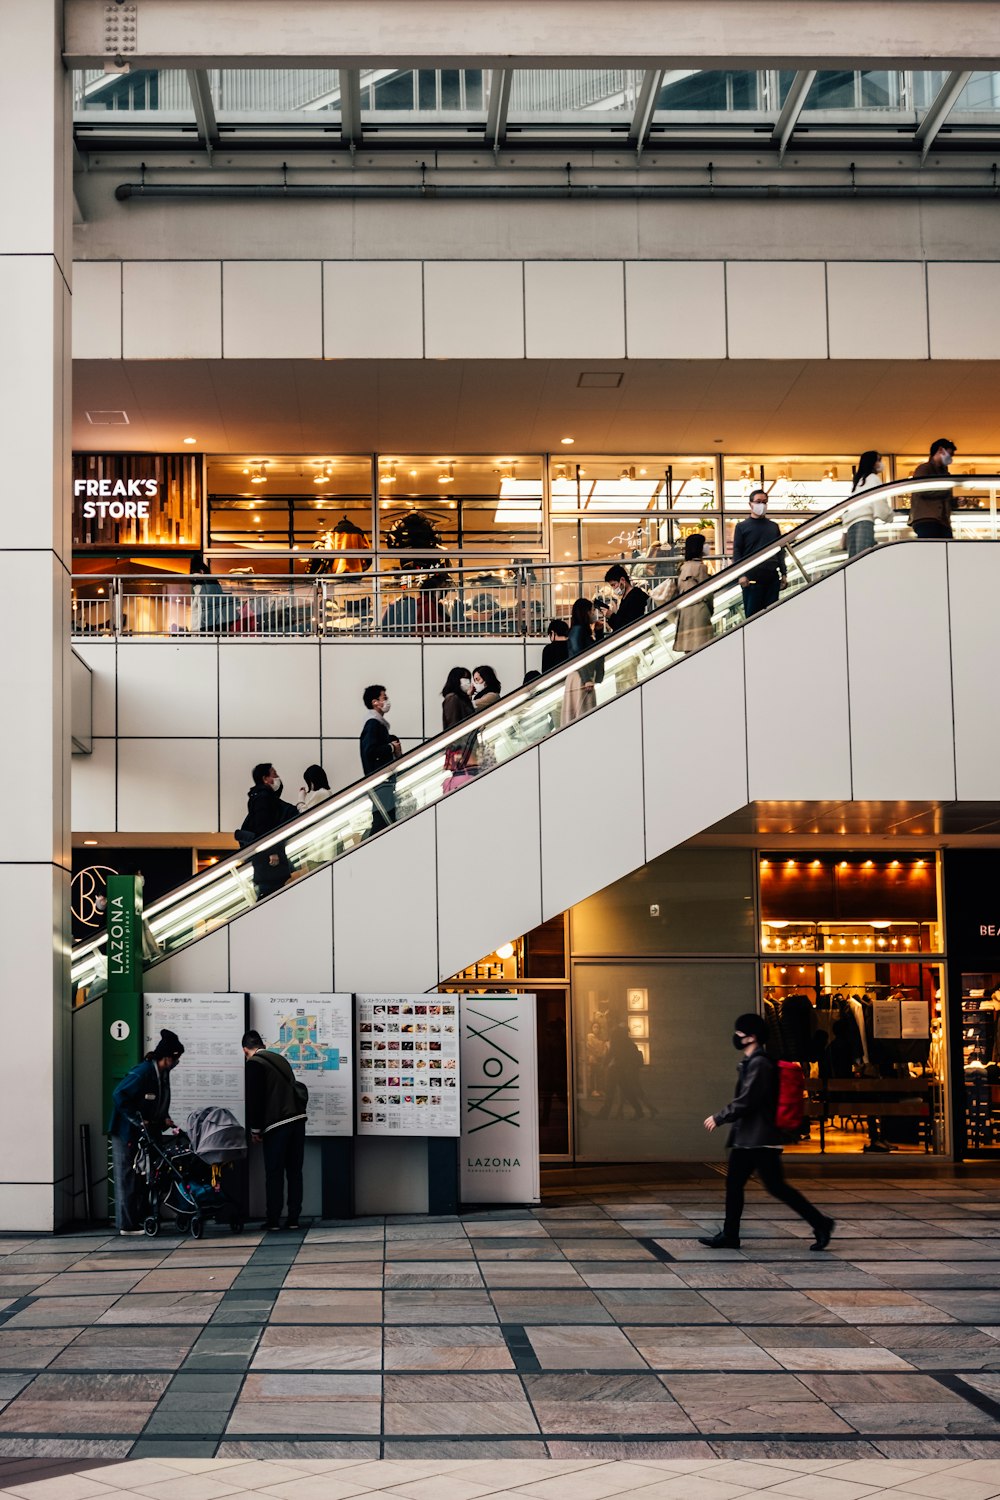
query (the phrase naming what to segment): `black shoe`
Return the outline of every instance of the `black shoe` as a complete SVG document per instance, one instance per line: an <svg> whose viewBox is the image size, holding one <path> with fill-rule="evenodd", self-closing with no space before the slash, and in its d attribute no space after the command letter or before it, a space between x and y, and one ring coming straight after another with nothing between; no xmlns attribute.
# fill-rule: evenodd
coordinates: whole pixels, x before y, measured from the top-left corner
<svg viewBox="0 0 1000 1500"><path fill-rule="evenodd" d="M740 1239L729 1239L722 1231L711 1237L699 1237L698 1243L710 1249L740 1249Z"/></svg>
<svg viewBox="0 0 1000 1500"><path fill-rule="evenodd" d="M262 1232L276 1231L280 1229L280 1224L276 1222L265 1221L259 1225L259 1230Z"/></svg>
<svg viewBox="0 0 1000 1500"><path fill-rule="evenodd" d="M819 1252L826 1250L830 1242L835 1226L835 1221L831 1218L826 1218L821 1226L814 1231L814 1243L809 1247L811 1251Z"/></svg>
<svg viewBox="0 0 1000 1500"><path fill-rule="evenodd" d="M300 1231L301 1226L298 1220L293 1220L289 1219L284 1226L287 1231Z"/></svg>
<svg viewBox="0 0 1000 1500"><path fill-rule="evenodd" d="M869 1142L862 1147L863 1153L885 1153L889 1152L893 1149L888 1143L880 1139Z"/></svg>

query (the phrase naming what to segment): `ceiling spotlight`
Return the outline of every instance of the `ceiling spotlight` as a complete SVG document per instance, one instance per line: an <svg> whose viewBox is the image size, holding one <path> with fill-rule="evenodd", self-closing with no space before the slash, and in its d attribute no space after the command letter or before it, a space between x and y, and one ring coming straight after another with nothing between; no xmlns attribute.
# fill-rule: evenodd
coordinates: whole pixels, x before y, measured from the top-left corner
<svg viewBox="0 0 1000 1500"><path fill-rule="evenodd" d="M86 846L97 846L99 840L95 839L84 839L82 843Z"/></svg>
<svg viewBox="0 0 1000 1500"><path fill-rule="evenodd" d="M192 445L197 442L197 438L194 436L188 436L183 438L183 443L188 445Z"/></svg>
<svg viewBox="0 0 1000 1500"><path fill-rule="evenodd" d="M454 483L455 476L453 463L448 463L443 473L438 476L438 483L443 485Z"/></svg>
<svg viewBox="0 0 1000 1500"><path fill-rule="evenodd" d="M512 958L514 954L515 950L513 943L506 943L501 945L495 950L498 958L505 960Z"/></svg>
<svg viewBox="0 0 1000 1500"><path fill-rule="evenodd" d="M573 437L567 436L563 436L560 441L564 445L570 445L574 444L575 440Z"/></svg>
<svg viewBox="0 0 1000 1500"><path fill-rule="evenodd" d="M324 463L320 468L319 472L315 475L313 481L315 485L320 485L332 482L333 478L331 467L328 463Z"/></svg>
<svg viewBox="0 0 1000 1500"><path fill-rule="evenodd" d="M268 477L266 471L266 464L260 463L247 470L242 471L250 474L250 483L259 485L267 482Z"/></svg>
<svg viewBox="0 0 1000 1500"><path fill-rule="evenodd" d="M623 482L633 481L636 476L636 470L634 466L626 466L621 469L619 476L619 480Z"/></svg>
<svg viewBox="0 0 1000 1500"><path fill-rule="evenodd" d="M515 478L516 461L508 460L503 460L498 471L500 477L502 481L513 481Z"/></svg>
<svg viewBox="0 0 1000 1500"><path fill-rule="evenodd" d="M381 484L386 485L396 484L397 480L396 463L391 463L385 473L381 477Z"/></svg>

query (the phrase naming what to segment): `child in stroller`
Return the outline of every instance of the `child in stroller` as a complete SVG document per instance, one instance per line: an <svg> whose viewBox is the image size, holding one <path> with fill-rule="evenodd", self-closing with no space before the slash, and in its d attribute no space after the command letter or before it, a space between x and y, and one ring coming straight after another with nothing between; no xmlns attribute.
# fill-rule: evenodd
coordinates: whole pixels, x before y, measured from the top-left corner
<svg viewBox="0 0 1000 1500"><path fill-rule="evenodd" d="M174 1216L178 1232L200 1239L206 1219L227 1223L234 1234L243 1231L245 1220L245 1184L236 1164L246 1158L246 1139L244 1130L229 1110L210 1107L192 1112L188 1119L188 1131L160 1134L140 1120L136 1122L139 1138L135 1170L145 1180L148 1202L143 1229L151 1238L159 1233L164 1209Z"/></svg>

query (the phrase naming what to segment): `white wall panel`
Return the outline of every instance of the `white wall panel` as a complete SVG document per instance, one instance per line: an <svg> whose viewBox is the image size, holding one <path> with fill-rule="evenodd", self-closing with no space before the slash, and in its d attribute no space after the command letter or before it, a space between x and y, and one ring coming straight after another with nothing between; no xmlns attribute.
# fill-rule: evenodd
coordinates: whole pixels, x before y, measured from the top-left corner
<svg viewBox="0 0 1000 1500"><path fill-rule="evenodd" d="M829 800L851 798L850 730L847 673L847 633L843 573L819 587L806 590L760 618L751 621L744 632L749 780L750 800ZM811 726L797 709L791 709L790 690L793 684L821 694L822 710L819 723Z"/></svg>
<svg viewBox="0 0 1000 1500"><path fill-rule="evenodd" d="M541 745L542 915L545 920L644 864L642 734L639 691L634 691L594 712ZM612 776L604 772L614 766Z"/></svg>
<svg viewBox="0 0 1000 1500"><path fill-rule="evenodd" d="M996 609L998 545L986 542L976 544L966 542L947 545L955 728L955 748L958 799L976 801L1000 801L1000 709L992 685L995 664L1000 658L1000 612Z"/></svg>
<svg viewBox="0 0 1000 1500"><path fill-rule="evenodd" d="M322 668L322 732L325 738L359 737L366 713L362 697L365 686L383 683L388 689L392 706L387 716L392 730L401 738L422 738L424 734L421 645L418 641L401 641L391 643L342 642L322 644L320 650Z"/></svg>
<svg viewBox="0 0 1000 1500"><path fill-rule="evenodd" d="M222 302L221 269L217 261L130 261L122 266L122 352L124 359L219 359L222 353Z"/></svg>
<svg viewBox="0 0 1000 1500"><path fill-rule="evenodd" d="M301 795L302 775L308 765L320 762L320 744L318 739L287 739L271 736L254 739L226 739L218 742L220 774L220 831L228 833L241 824L247 814L247 795L252 783L252 766L267 760L275 766L283 780L282 799L295 806Z"/></svg>
<svg viewBox="0 0 1000 1500"><path fill-rule="evenodd" d="M265 901L230 925L230 984L235 991L266 992L327 992L333 990L333 940L332 873L329 867L307 877L300 877L286 886L278 898Z"/></svg>
<svg viewBox="0 0 1000 1500"><path fill-rule="evenodd" d="M0 364L0 407L6 439L4 447L4 503L3 548L64 549L63 525L69 509L65 491L70 479L67 456L65 473L61 451L63 398L61 361L64 306L71 300L57 266L49 256L12 256L3 262L0 280L0 332L3 354ZM11 150L5 155L8 168Z"/></svg>
<svg viewBox="0 0 1000 1500"><path fill-rule="evenodd" d="M164 960L146 973L145 988L150 992L173 993L199 993L228 992L231 988L229 977L229 940L231 927L227 925L217 929L196 943Z"/></svg>
<svg viewBox="0 0 1000 1500"><path fill-rule="evenodd" d="M868 262L832 261L827 264L830 357L840 359L884 359L886 351L885 337L891 332L892 358L924 360L928 355L927 296L924 262Z"/></svg>
<svg viewBox="0 0 1000 1500"><path fill-rule="evenodd" d="M180 832L213 830L217 827L218 807L218 750L216 741L205 739L136 739L119 740L118 827L120 832Z"/></svg>
<svg viewBox="0 0 1000 1500"><path fill-rule="evenodd" d="M91 671L93 726L93 735L98 736L113 736L116 732L116 643L112 641L90 641L85 639L73 641L73 649L87 664Z"/></svg>
<svg viewBox="0 0 1000 1500"><path fill-rule="evenodd" d="M621 261L555 261L551 262L528 262L525 266L525 299L526 353L528 358L583 358L612 359L624 357L625 347L623 266Z"/></svg>
<svg viewBox="0 0 1000 1500"><path fill-rule="evenodd" d="M931 359L996 359L1000 340L1000 263L935 263L927 266Z"/></svg>
<svg viewBox="0 0 1000 1500"><path fill-rule="evenodd" d="M122 355L122 262L76 261L73 267L72 310L72 349L74 359L120 359Z"/></svg>
<svg viewBox="0 0 1000 1500"><path fill-rule="evenodd" d="M226 261L223 266L223 355L230 359L281 358L322 358L322 280L320 263L307 261Z"/></svg>
<svg viewBox="0 0 1000 1500"><path fill-rule="evenodd" d="M118 653L118 697L119 733L124 736L216 736L218 728L217 648L213 642L186 641L178 644L143 643Z"/></svg>
<svg viewBox="0 0 1000 1500"><path fill-rule="evenodd" d="M628 358L708 359L726 357L725 269L722 261L630 261L625 264L627 344Z"/></svg>
<svg viewBox="0 0 1000 1500"><path fill-rule="evenodd" d="M442 915L440 938L440 974L449 976L538 925L542 919L539 847L539 779L537 751L524 753L502 769L479 778L468 790L444 799L437 808L438 838L437 877L439 911Z"/></svg>
<svg viewBox="0 0 1000 1500"><path fill-rule="evenodd" d="M955 788L946 547L944 543L926 542L880 549L852 564L845 574L848 606L848 653L854 798L891 800L953 798Z"/></svg>
<svg viewBox="0 0 1000 1500"><path fill-rule="evenodd" d="M308 736L318 739L320 732L319 686L319 646L314 642L277 643L247 641L219 644L219 731L222 737L250 737L266 735L279 726L285 738Z"/></svg>
<svg viewBox="0 0 1000 1500"><path fill-rule="evenodd" d="M63 662L65 622L60 608L67 593L66 576L50 550L16 553L16 562L8 568L0 598L0 637L6 644L0 660L0 699L16 764L10 795L6 801L0 834L0 855L5 861L48 861L60 859L62 805L59 793L62 744L65 735L67 780L69 772L70 709L68 700L69 664L65 663L66 687L63 719L58 710L63 701Z"/></svg>
<svg viewBox="0 0 1000 1500"><path fill-rule="evenodd" d="M825 358L827 353L826 302L824 264L815 262L730 261L726 265L729 357L733 359L794 359Z"/></svg>
<svg viewBox="0 0 1000 1500"><path fill-rule="evenodd" d="M424 267L425 327L425 353L428 358L520 358L524 355L524 316L523 267L521 262L487 261L426 262Z"/></svg>
<svg viewBox="0 0 1000 1500"><path fill-rule="evenodd" d="M422 266L419 261L379 261L375 262L329 261L323 263L324 313L324 353L326 358L421 358L424 352L423 336Z"/></svg>
<svg viewBox="0 0 1000 1500"><path fill-rule="evenodd" d="M72 797L72 828L74 833L112 833L116 827L116 789L117 779L116 756L117 740L94 738L92 754L73 756L71 771Z"/></svg>
<svg viewBox="0 0 1000 1500"><path fill-rule="evenodd" d="M439 977L437 958L437 907L435 881L435 817L432 809L369 841L333 866L334 910L334 989L363 992L376 988L423 991L435 986Z"/></svg>
<svg viewBox="0 0 1000 1500"><path fill-rule="evenodd" d="M525 671L525 646L515 642L471 639L446 642L426 642L423 648L424 678L424 738L432 738L442 732L441 689L452 666L466 666L471 673L477 666L485 664L492 666L500 680L503 693L508 693L521 686Z"/></svg>
<svg viewBox="0 0 1000 1500"><path fill-rule="evenodd" d="M646 861L651 860L747 804L743 643L741 632L715 643L645 684L641 689L643 710L643 774L645 787ZM697 788L689 795L685 788Z"/></svg>

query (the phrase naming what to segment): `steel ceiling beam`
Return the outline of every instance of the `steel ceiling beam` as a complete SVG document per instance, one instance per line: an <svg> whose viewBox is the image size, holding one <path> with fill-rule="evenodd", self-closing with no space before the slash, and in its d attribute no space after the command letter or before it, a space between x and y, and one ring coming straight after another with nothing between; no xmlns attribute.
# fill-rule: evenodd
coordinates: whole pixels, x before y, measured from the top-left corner
<svg viewBox="0 0 1000 1500"><path fill-rule="evenodd" d="M792 82L786 99L772 133L772 141L777 145L779 160L783 158L813 83L817 75L816 69L798 71Z"/></svg>
<svg viewBox="0 0 1000 1500"><path fill-rule="evenodd" d="M489 102L487 114L486 131L487 143L495 150L499 149L506 138L507 118L513 79L513 68L505 68L489 71Z"/></svg>
<svg viewBox="0 0 1000 1500"><path fill-rule="evenodd" d="M738 6L731 0L601 0L462 0L326 0L296 5L275 0L138 0L134 29L113 44L141 67L336 67L368 69L391 60L396 67L649 68L667 54L678 68L728 69L891 68L991 69L996 66L998 47L995 0L808 0L758 0ZM64 0L64 60L72 68L104 67L109 50L106 0Z"/></svg>
<svg viewBox="0 0 1000 1500"><path fill-rule="evenodd" d="M629 143L637 152L641 152L647 143L664 74L663 68L645 70L638 92L628 137Z"/></svg>
<svg viewBox="0 0 1000 1500"><path fill-rule="evenodd" d="M956 71L950 73L939 90L914 134L914 138L922 147L921 160L925 160L943 124L972 76L971 71Z"/></svg>
<svg viewBox="0 0 1000 1500"><path fill-rule="evenodd" d="M360 70L356 69L341 69L339 73L340 88L341 136L344 143L352 147L360 146L362 138Z"/></svg>
<svg viewBox="0 0 1000 1500"><path fill-rule="evenodd" d="M200 69L187 69L186 74L198 129L199 139L210 157L219 144L219 134L207 71Z"/></svg>

